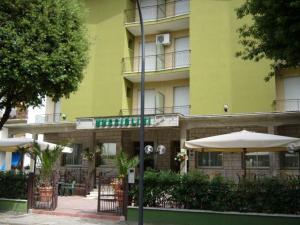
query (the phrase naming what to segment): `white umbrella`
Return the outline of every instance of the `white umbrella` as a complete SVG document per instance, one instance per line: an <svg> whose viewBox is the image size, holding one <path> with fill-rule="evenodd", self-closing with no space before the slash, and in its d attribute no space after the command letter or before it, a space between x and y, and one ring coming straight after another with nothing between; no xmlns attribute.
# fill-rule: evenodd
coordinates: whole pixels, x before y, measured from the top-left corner
<svg viewBox="0 0 300 225"><path fill-rule="evenodd" d="M215 151L222 152L243 152L245 157L245 152L266 152L285 151L289 149L289 148L293 150L300 147L300 139L298 138L289 137L276 135L261 133L251 132L244 130L243 131L230 133L222 135L213 136L205 138L198 139L187 141L185 142L185 146L190 149L194 149L206 152L211 152ZM245 158L243 159L244 175L246 174Z"/></svg>
<svg viewBox="0 0 300 225"><path fill-rule="evenodd" d="M289 146L300 147L300 139L298 138L261 133L251 132L244 130L243 131L230 133L222 135L213 136L205 138L197 139L184 142L186 147L192 149L200 149L204 151L219 151L221 150L225 152L242 152L245 148L249 152L274 151L280 151L287 150Z"/></svg>
<svg viewBox="0 0 300 225"><path fill-rule="evenodd" d="M35 140L31 138L18 137L16 138L8 138L0 139L0 151L3 151L12 152L16 151L18 147L30 146L31 145L35 142L41 147L41 150L45 150L47 147L51 150L53 150L57 145L52 143L36 140ZM63 148L62 152L65 153L72 153L73 149L72 148L63 146Z"/></svg>

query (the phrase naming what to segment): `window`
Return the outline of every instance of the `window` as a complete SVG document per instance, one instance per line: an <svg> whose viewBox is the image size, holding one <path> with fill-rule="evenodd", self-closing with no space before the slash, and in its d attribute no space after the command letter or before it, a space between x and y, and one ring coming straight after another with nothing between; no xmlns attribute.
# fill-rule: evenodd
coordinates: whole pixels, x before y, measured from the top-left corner
<svg viewBox="0 0 300 225"><path fill-rule="evenodd" d="M175 4L175 15L177 15L184 14L189 12L189 1L187 0L178 0L180 1L176 1Z"/></svg>
<svg viewBox="0 0 300 225"><path fill-rule="evenodd" d="M175 68L180 68L189 66L190 62L189 56L189 37L181 37L183 38L179 38L175 39Z"/></svg>
<svg viewBox="0 0 300 225"><path fill-rule="evenodd" d="M298 77L290 77L285 79L284 82L284 92L285 106L285 110L288 111L300 111L300 76L296 76Z"/></svg>
<svg viewBox="0 0 300 225"><path fill-rule="evenodd" d="M72 144L73 152L68 154L63 154L63 165L81 165L82 161L82 144Z"/></svg>
<svg viewBox="0 0 300 225"><path fill-rule="evenodd" d="M223 158L223 154L220 152L201 152L199 153L198 154L198 166L201 167L206 167L204 166L211 167L221 167L223 163L222 164Z"/></svg>
<svg viewBox="0 0 300 225"><path fill-rule="evenodd" d="M246 163L246 167L249 168L261 168L268 167L270 166L269 153L267 152L254 152L252 153L246 153L245 157Z"/></svg>
<svg viewBox="0 0 300 225"><path fill-rule="evenodd" d="M128 48L132 50L134 49L134 43L133 39L130 38L128 41Z"/></svg>
<svg viewBox="0 0 300 225"><path fill-rule="evenodd" d="M287 153L281 153L281 159L282 167L287 168L298 168L299 166L299 153L291 153L285 152Z"/></svg>
<svg viewBox="0 0 300 225"><path fill-rule="evenodd" d="M173 112L175 113L179 113L185 115L189 115L189 103L190 105L189 96L189 87L187 86L185 87L175 87L174 90L174 102L173 100L174 107Z"/></svg>
<svg viewBox="0 0 300 225"><path fill-rule="evenodd" d="M145 108L145 114L155 114L155 105L156 107L155 98L156 94L155 90L145 90L145 96L144 94L145 102L144 104ZM139 90L138 95L138 112L140 113L141 96L141 92Z"/></svg>
<svg viewBox="0 0 300 225"><path fill-rule="evenodd" d="M157 19L157 7L158 3L157 0L142 0L141 3L142 12L143 18L146 22L146 20L150 20Z"/></svg>
<svg viewBox="0 0 300 225"><path fill-rule="evenodd" d="M96 167L100 166L101 165L113 165L116 163L112 162L116 159L117 150L117 146L116 143L98 143L98 149L101 151L97 151L96 154Z"/></svg>
<svg viewBox="0 0 300 225"><path fill-rule="evenodd" d="M132 89L130 87L126 87L126 96L127 98L131 98L132 94Z"/></svg>

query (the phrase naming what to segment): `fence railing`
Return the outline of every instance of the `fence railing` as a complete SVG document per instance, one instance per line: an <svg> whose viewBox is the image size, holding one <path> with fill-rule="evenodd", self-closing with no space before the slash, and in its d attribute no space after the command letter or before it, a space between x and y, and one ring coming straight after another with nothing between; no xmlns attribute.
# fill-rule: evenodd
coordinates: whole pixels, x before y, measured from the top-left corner
<svg viewBox="0 0 300 225"><path fill-rule="evenodd" d="M179 106L165 107L149 108L145 108L144 110L145 114L149 115L156 114L165 114L176 113L184 115L189 115L191 106L189 105L185 105L183 106ZM131 115L139 115L140 113L140 108L135 108L133 109L122 109L121 108L120 113L122 116Z"/></svg>
<svg viewBox="0 0 300 225"><path fill-rule="evenodd" d="M281 111L300 111L300 99L277 99L279 100L275 100L276 106L276 110Z"/></svg>
<svg viewBox="0 0 300 225"><path fill-rule="evenodd" d="M53 114L44 114L36 115L35 118L35 123L58 123L64 120L63 115L62 113L55 113Z"/></svg>
<svg viewBox="0 0 300 225"><path fill-rule="evenodd" d="M190 66L190 50L186 50L184 51L178 51L162 54L150 55L146 55L145 58L145 71L148 72L153 71L157 71L169 69L174 69L188 67ZM141 60L142 62L141 56L136 56L138 57L131 57L123 58L123 72L140 72L141 70Z"/></svg>
<svg viewBox="0 0 300 225"><path fill-rule="evenodd" d="M146 0L145 3L142 2L141 8L143 16L144 21L158 20L160 19L177 16L180 15L188 14L190 11L190 0L177 0L165 2L164 0L160 1L157 2L160 4L152 4L150 1L148 4ZM125 10L125 23L134 23L139 21L138 9L136 8L132 8L134 9L129 9Z"/></svg>

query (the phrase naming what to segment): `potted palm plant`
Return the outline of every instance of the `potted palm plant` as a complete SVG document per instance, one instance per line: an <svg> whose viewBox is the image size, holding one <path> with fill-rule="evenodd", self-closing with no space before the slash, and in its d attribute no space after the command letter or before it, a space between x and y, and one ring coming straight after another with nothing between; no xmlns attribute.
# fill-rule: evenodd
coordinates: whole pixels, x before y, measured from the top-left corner
<svg viewBox="0 0 300 225"><path fill-rule="evenodd" d="M123 197L124 193L123 186L123 182L124 178L128 175L128 169L133 168L134 168L138 165L139 161L138 156L132 157L134 158L129 158L125 152L123 151L121 151L119 155L117 157L117 166L119 175L115 182L113 184L114 189L117 194L117 200L120 207L123 203Z"/></svg>
<svg viewBox="0 0 300 225"><path fill-rule="evenodd" d="M55 166L56 163L60 156L63 149L63 147L57 145L55 148L50 150L48 146L45 150L41 150L40 146L36 143L34 143L32 150L34 155L39 158L39 159L41 163L40 173L40 177L38 187L41 202L49 202L51 199L53 193L52 178L52 174L54 170Z"/></svg>

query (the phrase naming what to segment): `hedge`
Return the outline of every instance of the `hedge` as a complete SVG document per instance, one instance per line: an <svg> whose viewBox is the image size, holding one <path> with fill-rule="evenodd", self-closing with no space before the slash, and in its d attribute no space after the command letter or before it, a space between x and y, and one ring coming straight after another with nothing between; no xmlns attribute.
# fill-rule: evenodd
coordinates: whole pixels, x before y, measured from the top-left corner
<svg viewBox="0 0 300 225"><path fill-rule="evenodd" d="M232 180L219 176L217 176L212 179L200 172L194 172L183 175L170 172L160 172L146 171L144 179L144 205L150 207L178 208L221 211L253 212L262 213L273 213L296 214L300 214L300 180L296 178L269 177L252 180L243 179L237 184ZM138 203L138 180L135 185L131 186L129 194L131 202Z"/></svg>
<svg viewBox="0 0 300 225"><path fill-rule="evenodd" d="M20 199L26 199L27 197L27 184L28 176L22 173L6 172L0 172L0 198Z"/></svg>

